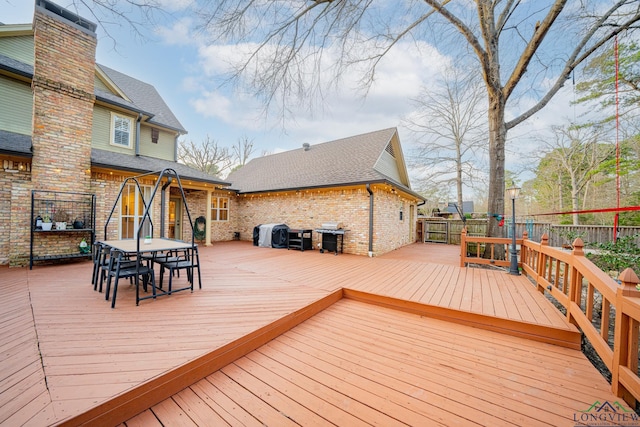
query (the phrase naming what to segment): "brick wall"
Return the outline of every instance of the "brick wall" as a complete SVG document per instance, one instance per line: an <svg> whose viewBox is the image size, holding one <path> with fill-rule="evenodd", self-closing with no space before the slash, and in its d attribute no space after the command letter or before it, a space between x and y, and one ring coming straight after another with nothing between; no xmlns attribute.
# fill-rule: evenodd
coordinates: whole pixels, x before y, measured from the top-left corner
<svg viewBox="0 0 640 427"><path fill-rule="evenodd" d="M90 192L90 159L92 132L92 118L94 99L94 85L96 36L93 32L80 30L73 23L53 13L44 13L36 6L34 17L34 55L32 140L33 154L30 173L10 174L11 186L10 195L5 184L0 183L3 189L0 199L3 204L10 203L10 228L8 248L6 235L0 239L0 263L7 261L13 266L28 264L30 244L30 232L34 219L31 210L31 189L68 192ZM54 237L38 240L33 253L51 255L56 254L77 253L77 236L72 233L60 233Z"/></svg>
<svg viewBox="0 0 640 427"><path fill-rule="evenodd" d="M237 231L235 216L233 214L237 209L237 201L234 193L223 191L213 191L211 197L227 197L229 200L229 209L230 217L228 221L212 221L205 225L211 228L211 242L228 241L233 239L234 232ZM206 217L210 208L207 203L207 191L192 191L187 193L187 201L191 218L194 223L197 217L202 216ZM186 212L183 208L182 228L183 240L191 241L191 229ZM172 188L172 197L179 196L179 190L176 188Z"/></svg>
<svg viewBox="0 0 640 427"><path fill-rule="evenodd" d="M0 213L1 222L4 226L0 235L0 264L21 265L28 264L31 224L30 200L31 190L31 184L28 171L10 174L0 173L0 204L1 202Z"/></svg>
<svg viewBox="0 0 640 427"><path fill-rule="evenodd" d="M415 210L415 204L397 193L393 193L379 188L374 194L374 209L375 213L374 226L374 253L379 254L386 253L415 241L415 216L412 220L411 210ZM400 219L400 209L402 206L402 219Z"/></svg>
<svg viewBox="0 0 640 427"><path fill-rule="evenodd" d="M241 240L251 240L254 227L259 224L278 223L285 223L291 228L318 229L324 222L338 221L347 232L344 237L344 252L367 256L369 247L369 194L363 185L358 188L350 188L331 190L313 190L265 195L238 195L238 207L232 214L236 218L237 230L241 232ZM412 205L410 201L390 192L386 186L373 186L374 198L374 222L373 255L378 255L415 241L409 214ZM313 236L314 248L321 240L321 236L314 231ZM403 206L404 221L399 220L399 207Z"/></svg>
<svg viewBox="0 0 640 427"><path fill-rule="evenodd" d="M94 86L96 35L80 30L61 17L44 14L37 7L34 16L34 42L35 50L34 75L32 84L34 101L32 138L33 144L32 179L34 188L59 191L89 192L90 187L90 156L92 133L92 119L94 99Z"/></svg>

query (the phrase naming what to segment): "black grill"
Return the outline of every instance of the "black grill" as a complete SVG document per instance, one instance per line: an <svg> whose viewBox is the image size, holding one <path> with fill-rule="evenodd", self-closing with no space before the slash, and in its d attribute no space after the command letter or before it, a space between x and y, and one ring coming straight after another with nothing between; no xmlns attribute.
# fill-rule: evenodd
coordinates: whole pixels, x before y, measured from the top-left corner
<svg viewBox="0 0 640 427"><path fill-rule="evenodd" d="M315 232L322 234L322 246L320 250L321 254L325 251L334 252L337 256L338 252L343 253L343 243L344 235L347 230L341 229L316 229Z"/></svg>
<svg viewBox="0 0 640 427"><path fill-rule="evenodd" d="M336 252L337 252L338 239L338 235L336 234L324 233L322 235L322 249L327 251Z"/></svg>

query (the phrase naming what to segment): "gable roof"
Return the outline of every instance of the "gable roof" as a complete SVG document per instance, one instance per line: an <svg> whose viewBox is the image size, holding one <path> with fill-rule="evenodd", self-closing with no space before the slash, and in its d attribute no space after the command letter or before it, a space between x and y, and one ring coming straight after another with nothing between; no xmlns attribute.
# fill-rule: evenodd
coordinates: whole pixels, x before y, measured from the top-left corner
<svg viewBox="0 0 640 427"><path fill-rule="evenodd" d="M391 128L309 146L309 149L302 148L254 159L227 177L227 181L231 182L231 187L243 193L292 190L378 183L386 183L396 186L421 199L423 197L411 191L396 128Z"/></svg>
<svg viewBox="0 0 640 427"><path fill-rule="evenodd" d="M97 71L101 71L117 86L128 99L121 97L117 94L107 92L98 88L93 89L97 99L108 104L146 115L150 118L146 122L174 130L183 134L187 132L157 91L154 86L131 77L102 65L96 63ZM21 78L32 80L34 71L34 66L9 57L0 53L0 70Z"/></svg>
<svg viewBox="0 0 640 427"><path fill-rule="evenodd" d="M187 132L164 101L157 91L154 86L100 64L96 64L113 83L129 98L130 102L144 112L148 112L153 116L146 122L171 128L182 133ZM114 98L122 99L111 94L111 101ZM128 100L121 100L122 104L127 104ZM106 92L95 90L103 95Z"/></svg>

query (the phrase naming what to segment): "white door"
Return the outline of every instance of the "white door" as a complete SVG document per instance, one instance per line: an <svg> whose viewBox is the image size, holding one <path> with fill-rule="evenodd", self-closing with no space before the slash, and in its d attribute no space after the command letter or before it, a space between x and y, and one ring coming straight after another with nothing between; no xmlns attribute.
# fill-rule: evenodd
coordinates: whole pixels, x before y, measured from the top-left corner
<svg viewBox="0 0 640 427"><path fill-rule="evenodd" d="M149 204L152 188L149 186L141 186L142 195L135 184L127 184L123 189L121 198L120 221L120 229L119 231L121 239L132 239L137 238L136 233L144 213L145 208L142 197ZM151 231L150 223L147 218L141 232L143 237L150 235ZM150 209L150 215L152 218L152 210Z"/></svg>

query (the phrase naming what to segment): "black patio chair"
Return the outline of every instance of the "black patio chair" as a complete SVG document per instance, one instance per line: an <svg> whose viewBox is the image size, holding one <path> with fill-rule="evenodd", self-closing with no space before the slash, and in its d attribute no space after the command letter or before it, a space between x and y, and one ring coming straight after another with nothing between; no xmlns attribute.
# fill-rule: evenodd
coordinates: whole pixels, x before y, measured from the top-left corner
<svg viewBox="0 0 640 427"><path fill-rule="evenodd" d="M100 242L95 242L93 249L93 260L94 264L93 269L92 283L94 286L94 290L102 292L104 280L106 280L109 269L110 255L111 247ZM126 254L125 259L121 264L121 267L130 266L135 266L135 260L131 260Z"/></svg>
<svg viewBox="0 0 640 427"><path fill-rule="evenodd" d="M174 255L174 258L168 260L160 263L160 274L159 287L162 289L163 278L165 269L169 271L169 282L167 291L168 295L172 293L172 279L175 273L180 271L178 270L186 270L188 282L191 285L177 290L175 291L185 290L190 288L193 292L194 273L194 269L197 269L199 284L199 288L202 289L201 280L201 276L199 262L199 256L197 246L192 247L194 248L185 249L182 255Z"/></svg>
<svg viewBox="0 0 640 427"><path fill-rule="evenodd" d="M94 242L92 249L93 271L91 284L94 285L94 290L98 289L97 288L98 282L98 277L104 275L103 268L108 267L108 259L104 253L105 249L106 249L104 244L100 242Z"/></svg>
<svg viewBox="0 0 640 427"><path fill-rule="evenodd" d="M114 308L116 300L118 284L120 278L134 278L139 276L135 286L139 287L140 280L142 280L144 290L146 291L149 283L151 284L154 299L156 295L155 278L154 270L150 267L148 263L143 264L141 260L129 260L124 252L112 249L110 253L108 270L107 275L108 276L105 294L105 299L108 300L110 292L112 278L115 278L111 307ZM136 305L139 305L139 290L137 287L136 292Z"/></svg>

